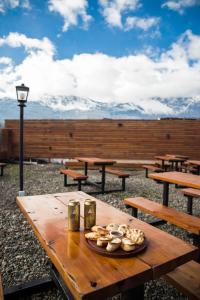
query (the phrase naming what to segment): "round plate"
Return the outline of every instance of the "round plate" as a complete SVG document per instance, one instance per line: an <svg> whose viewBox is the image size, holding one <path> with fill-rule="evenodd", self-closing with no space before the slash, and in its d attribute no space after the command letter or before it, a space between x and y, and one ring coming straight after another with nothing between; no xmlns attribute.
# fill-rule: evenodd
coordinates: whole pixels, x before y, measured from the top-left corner
<svg viewBox="0 0 200 300"><path fill-rule="evenodd" d="M110 252L106 251L106 248L104 248L97 246L96 241L88 240L86 238L86 243L91 250L103 256L111 257L116 258L126 258L134 256L142 251L146 248L148 243L145 237L143 244L141 245L137 245L135 249L131 251L127 252L119 248L113 252Z"/></svg>

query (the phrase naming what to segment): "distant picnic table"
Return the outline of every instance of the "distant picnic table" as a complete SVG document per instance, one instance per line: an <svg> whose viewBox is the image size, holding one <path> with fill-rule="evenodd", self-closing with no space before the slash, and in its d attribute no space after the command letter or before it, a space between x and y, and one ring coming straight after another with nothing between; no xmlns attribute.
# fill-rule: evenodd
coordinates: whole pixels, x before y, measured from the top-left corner
<svg viewBox="0 0 200 300"><path fill-rule="evenodd" d="M197 169L197 174L200 175L200 161L196 160L188 160L188 163L191 165L195 166Z"/></svg>
<svg viewBox="0 0 200 300"><path fill-rule="evenodd" d="M179 163L180 165L187 160L185 159L187 158L180 157L173 155L158 155L160 156L155 156L155 159L161 160L162 162L162 169L166 168L165 167L165 163L167 160L170 164L171 163L172 170L174 170L178 171L179 167Z"/></svg>
<svg viewBox="0 0 200 300"><path fill-rule="evenodd" d="M188 173L185 173L173 171L174 172L169 172L159 173L149 174L149 178L159 181L162 181L163 183L163 205L164 205L168 206L169 198L169 184L174 184L189 187L193 188L200 189L200 176Z"/></svg>

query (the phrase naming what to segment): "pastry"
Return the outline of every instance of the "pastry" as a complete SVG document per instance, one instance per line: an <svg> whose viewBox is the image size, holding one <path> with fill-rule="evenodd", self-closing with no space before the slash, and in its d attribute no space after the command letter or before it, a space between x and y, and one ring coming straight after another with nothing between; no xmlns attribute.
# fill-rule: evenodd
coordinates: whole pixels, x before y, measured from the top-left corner
<svg viewBox="0 0 200 300"><path fill-rule="evenodd" d="M129 229L126 233L126 238L130 239L132 242L138 245L141 245L144 241L144 235L143 231L142 231L138 229Z"/></svg>
<svg viewBox="0 0 200 300"><path fill-rule="evenodd" d="M119 226L118 230L123 232L124 234L124 236L129 228L129 225L123 224L122 224L120 225Z"/></svg>
<svg viewBox="0 0 200 300"><path fill-rule="evenodd" d="M93 241L98 239L100 236L97 232L88 232L90 233L86 233L85 236L86 239L93 240Z"/></svg>
<svg viewBox="0 0 200 300"><path fill-rule="evenodd" d="M97 246L102 247L106 247L108 243L108 242L112 240L112 238L108 236L104 237L101 237L97 239Z"/></svg>
<svg viewBox="0 0 200 300"><path fill-rule="evenodd" d="M95 232L99 231L97 230L103 228L102 226L96 225L92 227L91 230L91 231Z"/></svg>
<svg viewBox="0 0 200 300"><path fill-rule="evenodd" d="M131 240L127 238L123 238L122 240L121 247L123 250L129 252L127 251L131 251L134 250L136 246L135 247L135 243L131 241Z"/></svg>
<svg viewBox="0 0 200 300"><path fill-rule="evenodd" d="M121 243L121 239L117 238L114 239L108 242L106 249L108 252L112 252L116 250L120 247Z"/></svg>
<svg viewBox="0 0 200 300"><path fill-rule="evenodd" d="M111 224L107 225L106 229L109 231L114 230L118 230L119 226L120 225L113 223L109 223Z"/></svg>
<svg viewBox="0 0 200 300"><path fill-rule="evenodd" d="M93 232L97 232L99 235L104 236L108 234L108 230L105 230L107 229L103 227L98 225L93 226L91 229Z"/></svg>

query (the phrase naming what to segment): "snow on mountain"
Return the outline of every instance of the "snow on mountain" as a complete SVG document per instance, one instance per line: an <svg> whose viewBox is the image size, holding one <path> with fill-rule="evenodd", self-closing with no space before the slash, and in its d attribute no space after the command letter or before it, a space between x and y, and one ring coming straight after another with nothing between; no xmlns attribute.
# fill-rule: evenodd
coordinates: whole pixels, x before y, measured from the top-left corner
<svg viewBox="0 0 200 300"><path fill-rule="evenodd" d="M25 111L25 118L30 119L76 119L80 118L84 119L88 118L93 119L106 118L155 119L165 117L175 117L196 118L200 118L200 96L185 98L163 98L141 99L133 102L125 103L112 102L108 103L93 100L88 98L84 98L73 96L58 96L54 97L46 94L42 99L33 101L28 101ZM4 98L0 100L0 120L9 119L19 119L19 111L17 108L17 101Z"/></svg>

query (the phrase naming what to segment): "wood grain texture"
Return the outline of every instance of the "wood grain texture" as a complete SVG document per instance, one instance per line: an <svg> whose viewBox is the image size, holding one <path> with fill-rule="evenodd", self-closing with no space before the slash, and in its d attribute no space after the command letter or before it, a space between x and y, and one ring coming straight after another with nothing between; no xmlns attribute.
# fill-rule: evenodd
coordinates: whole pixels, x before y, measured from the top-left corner
<svg viewBox="0 0 200 300"><path fill-rule="evenodd" d="M185 195L191 196L197 198L199 198L200 196L200 190L191 188L184 188L186 189L182 189L179 191Z"/></svg>
<svg viewBox="0 0 200 300"><path fill-rule="evenodd" d="M76 199L80 200L81 206L81 228L83 228L83 206L85 199L96 199L82 192L72 192L60 194L22 197L17 197L17 203L32 227L41 244L75 297L75 299L104 299L105 295L110 296L127 290L145 282L151 279L156 278L172 270L176 267L196 257L197 253L197 249L170 235L141 221L134 218L98 200L97 201L97 224L105 225L112 222L125 223L129 224L133 227L143 230L148 239L148 248L144 252L133 258L123 259L113 259L101 256L92 252L87 246L85 241L83 229L79 232L67 232L67 204L70 199ZM168 246L173 244L177 246L173 247Z"/></svg>
<svg viewBox="0 0 200 300"><path fill-rule="evenodd" d="M186 159L178 157L179 156L167 155L164 155L160 156L155 156L155 159L166 161L173 162L184 162Z"/></svg>
<svg viewBox="0 0 200 300"><path fill-rule="evenodd" d="M130 174L122 172L121 170L114 169L110 168L106 168L106 172L110 174L112 174L118 176L120 178L127 178L131 175Z"/></svg>
<svg viewBox="0 0 200 300"><path fill-rule="evenodd" d="M200 299L200 275L199 277L200 271L200 264L194 261L191 261L177 268L173 271L165 275L164 278L170 283L176 287L183 293L189 297L189 299L195 300Z"/></svg>
<svg viewBox="0 0 200 300"><path fill-rule="evenodd" d="M89 177L87 176L86 176L83 174L77 172L73 170L65 169L61 169L60 172L62 174L67 175L71 177L75 180L85 180Z"/></svg>
<svg viewBox="0 0 200 300"><path fill-rule="evenodd" d="M199 135L200 129L200 120L25 120L24 140L25 150L25 157L72 158L75 156L94 156L103 158L128 159L151 159L156 155L162 155L169 152L187 156L191 159L200 159L200 151L199 153L200 143ZM19 129L19 124L18 120L6 120L5 127L11 130L12 134L12 153L14 157L18 157Z"/></svg>
<svg viewBox="0 0 200 300"><path fill-rule="evenodd" d="M160 180L161 181L170 183L184 186L193 188L200 189L200 176L187 173L175 172L166 172L162 173L159 173L149 174L149 178L156 180Z"/></svg>
<svg viewBox="0 0 200 300"><path fill-rule="evenodd" d="M199 166L200 166L200 161L196 160L188 160L188 163L192 165Z"/></svg>
<svg viewBox="0 0 200 300"><path fill-rule="evenodd" d="M5 160L10 158L11 156L12 139L12 131L9 129L0 129L0 160Z"/></svg>
<svg viewBox="0 0 200 300"><path fill-rule="evenodd" d="M115 164L116 161L108 159L104 159L95 157L76 157L74 158L80 162L84 162L95 165L111 165Z"/></svg>
<svg viewBox="0 0 200 300"><path fill-rule="evenodd" d="M167 221L168 222L186 230L195 234L200 235L200 218L186 214L186 213L176 210L178 209L168 207L158 203L142 197L138 197L134 198L125 198L124 203L131 206L139 209L144 212Z"/></svg>

